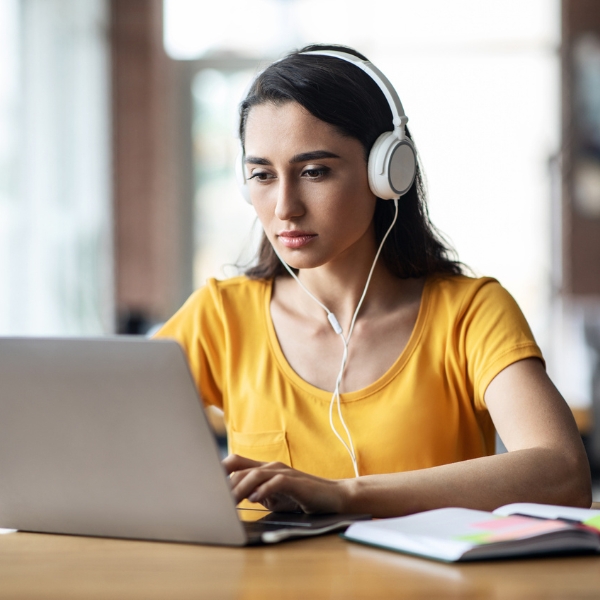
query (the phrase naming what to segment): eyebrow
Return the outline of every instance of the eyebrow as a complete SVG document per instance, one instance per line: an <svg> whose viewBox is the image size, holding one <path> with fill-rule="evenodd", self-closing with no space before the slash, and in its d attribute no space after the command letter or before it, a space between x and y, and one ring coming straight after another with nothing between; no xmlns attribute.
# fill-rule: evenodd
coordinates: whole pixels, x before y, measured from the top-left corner
<svg viewBox="0 0 600 600"><path fill-rule="evenodd" d="M291 164L296 163L327 158L340 158L340 156L332 152L321 150L317 150L315 151L301 153L293 156L289 161ZM246 156L244 160L245 164L269 165L273 165L268 159L252 156Z"/></svg>

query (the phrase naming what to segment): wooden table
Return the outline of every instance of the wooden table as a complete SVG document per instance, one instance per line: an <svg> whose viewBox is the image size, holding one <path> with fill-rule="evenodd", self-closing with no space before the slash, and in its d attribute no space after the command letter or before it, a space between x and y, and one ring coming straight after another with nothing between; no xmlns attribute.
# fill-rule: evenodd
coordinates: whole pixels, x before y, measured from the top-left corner
<svg viewBox="0 0 600 600"><path fill-rule="evenodd" d="M349 543L334 535L272 546L243 549L25 533L15 533L0 536L0 598L25 599L118 598L163 599L207 598L258 599L403 598L437 599L455 598L507 600L522 599L577 599L600 598L600 556L587 556L448 565Z"/></svg>

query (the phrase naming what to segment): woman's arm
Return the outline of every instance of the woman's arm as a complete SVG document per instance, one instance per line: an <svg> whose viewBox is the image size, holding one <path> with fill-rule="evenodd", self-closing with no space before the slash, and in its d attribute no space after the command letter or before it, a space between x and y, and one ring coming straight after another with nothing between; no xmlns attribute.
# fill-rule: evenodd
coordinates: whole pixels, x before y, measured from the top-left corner
<svg viewBox="0 0 600 600"><path fill-rule="evenodd" d="M397 516L447 506L457 506L487 510L512 502L534 502L589 507L591 503L591 489L589 467L580 437L570 410L537 359L526 359L510 365L495 377L486 391L485 401L498 432L508 451L504 454L486 457L410 472L364 476L356 479L328 480L311 476L277 463L259 463L235 456L225 459L224 464L231 476L233 492L238 501L248 498L275 510L300 508L306 512L328 512L369 513L377 517Z"/></svg>

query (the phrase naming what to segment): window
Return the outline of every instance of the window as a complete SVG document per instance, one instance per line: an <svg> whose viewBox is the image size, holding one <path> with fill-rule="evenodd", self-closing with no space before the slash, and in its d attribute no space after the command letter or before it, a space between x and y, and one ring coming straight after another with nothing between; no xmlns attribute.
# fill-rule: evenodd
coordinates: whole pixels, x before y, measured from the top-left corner
<svg viewBox="0 0 600 600"><path fill-rule="evenodd" d="M107 3L102 0L47 0L43 2L7 0L0 3L0 179L0 334L72 335L108 332L113 330L110 202L109 135L107 19Z"/></svg>

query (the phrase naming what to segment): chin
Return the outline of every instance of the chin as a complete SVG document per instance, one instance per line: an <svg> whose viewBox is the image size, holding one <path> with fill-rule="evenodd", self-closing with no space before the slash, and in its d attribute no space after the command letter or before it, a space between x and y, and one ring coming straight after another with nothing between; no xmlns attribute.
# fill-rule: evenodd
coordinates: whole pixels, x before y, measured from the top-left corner
<svg viewBox="0 0 600 600"><path fill-rule="evenodd" d="M305 270L317 268L324 265L327 261L322 262L318 262L314 261L293 259L288 261L286 257L282 256L286 262L292 269L299 270Z"/></svg>
<svg viewBox="0 0 600 600"><path fill-rule="evenodd" d="M279 254L284 261L293 269L299 270L312 269L322 266L328 262L328 259L319 258L307 252L303 252L302 250L295 250L291 251L288 249L280 250L278 249Z"/></svg>

